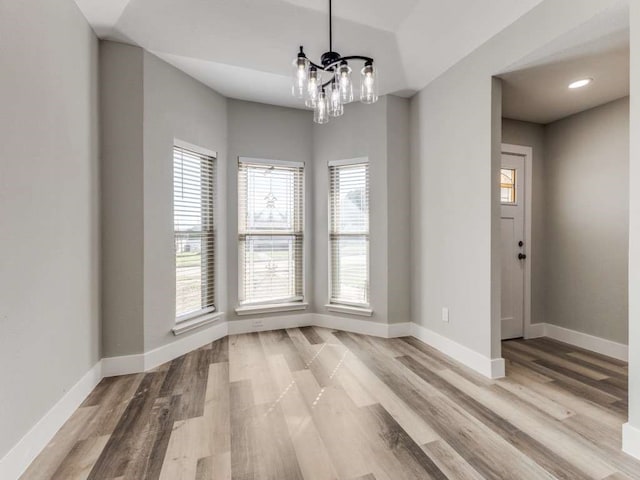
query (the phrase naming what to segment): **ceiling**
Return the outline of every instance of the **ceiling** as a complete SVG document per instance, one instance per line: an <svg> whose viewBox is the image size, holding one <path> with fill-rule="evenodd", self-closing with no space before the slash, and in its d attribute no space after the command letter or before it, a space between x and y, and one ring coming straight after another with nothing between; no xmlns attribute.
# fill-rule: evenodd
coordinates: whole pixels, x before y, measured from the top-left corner
<svg viewBox="0 0 640 480"><path fill-rule="evenodd" d="M290 94L290 65L299 45L304 45L309 58L317 61L328 46L328 0L151 0L75 0L99 37L140 46L228 97L286 106L302 107ZM542 0L334 0L334 49L343 54L360 54L373 57L379 69L380 93L410 96L538 4Z"/></svg>
<svg viewBox="0 0 640 480"><path fill-rule="evenodd" d="M503 117L546 124L629 95L630 90L629 77L629 30L627 6L622 5L617 9L609 11L572 31L512 66L510 71L499 76L503 79ZM593 82L585 88L572 90L568 88L569 83L584 78L592 78Z"/></svg>

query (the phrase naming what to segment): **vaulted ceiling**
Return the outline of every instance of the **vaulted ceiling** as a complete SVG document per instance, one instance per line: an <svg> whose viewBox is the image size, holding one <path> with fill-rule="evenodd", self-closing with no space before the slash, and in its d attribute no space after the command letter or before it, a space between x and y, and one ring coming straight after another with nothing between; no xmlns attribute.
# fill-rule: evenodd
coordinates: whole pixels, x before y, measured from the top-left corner
<svg viewBox="0 0 640 480"><path fill-rule="evenodd" d="M228 97L288 106L301 107L290 95L290 65L299 45L304 45L309 58L316 60L328 49L328 0L75 0L99 37L141 46ZM334 49L343 54L361 54L374 57L380 73L380 92L410 96L539 3L539 0L334 0Z"/></svg>

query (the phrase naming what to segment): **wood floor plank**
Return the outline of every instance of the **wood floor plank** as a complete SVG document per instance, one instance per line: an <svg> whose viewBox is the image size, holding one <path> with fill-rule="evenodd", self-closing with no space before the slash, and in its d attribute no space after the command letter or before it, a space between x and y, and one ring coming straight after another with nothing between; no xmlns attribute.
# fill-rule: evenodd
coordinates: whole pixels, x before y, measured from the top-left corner
<svg viewBox="0 0 640 480"><path fill-rule="evenodd" d="M323 339L318 334L315 330L314 327L301 327L300 330L310 344L320 344L324 343Z"/></svg>
<svg viewBox="0 0 640 480"><path fill-rule="evenodd" d="M229 359L229 337L226 336L214 342L211 344L210 363L228 363Z"/></svg>
<svg viewBox="0 0 640 480"><path fill-rule="evenodd" d="M123 475L128 463L132 460L131 456L139 436L144 434L146 425L149 420L149 416L155 400L159 394L165 375L164 373L150 373L145 375L134 396L123 413L114 431L90 473L88 479L95 480L109 479Z"/></svg>
<svg viewBox="0 0 640 480"><path fill-rule="evenodd" d="M305 362L295 346L290 336L283 330L277 330L275 331L261 332L259 335L266 356L277 355L283 356L287 362L291 371L303 370L306 367Z"/></svg>
<svg viewBox="0 0 640 480"><path fill-rule="evenodd" d="M344 400L346 395L336 387L321 387L310 370L293 372L294 379L307 407L311 413L311 417L328 453L339 478L357 478L371 472L371 460L368 456L367 439L358 426L357 419L344 411Z"/></svg>
<svg viewBox="0 0 640 480"><path fill-rule="evenodd" d="M205 349L200 349L188 354L182 368L182 372L179 411L175 416L175 420L184 420L199 417L203 415L209 367L210 352ZM174 395L179 393L174 390Z"/></svg>
<svg viewBox="0 0 640 480"><path fill-rule="evenodd" d="M313 421L310 410L307 406L284 356L270 356L269 362L277 384L281 392L278 402L282 409L289 433L303 476L306 480L318 480L337 479L338 476L324 443Z"/></svg>
<svg viewBox="0 0 640 480"><path fill-rule="evenodd" d="M51 477L54 480L85 480L88 476L90 472L109 439L108 435L93 437L77 442L61 464Z"/></svg>
<svg viewBox="0 0 640 480"><path fill-rule="evenodd" d="M563 368L564 370L576 373L594 380L602 380L609 377L610 375L605 374L590 366L585 366L560 355L550 353L544 350L537 349L523 342L515 342L509 347L531 356L536 360L542 360L546 362Z"/></svg>
<svg viewBox="0 0 640 480"><path fill-rule="evenodd" d="M227 363L213 363L209 368L204 411L205 424L207 428L206 448L210 458L211 470L215 479L226 479L231 478L231 432L230 409L229 368Z"/></svg>
<svg viewBox="0 0 640 480"><path fill-rule="evenodd" d="M272 402L277 398L278 394L277 390L273 384L268 367L264 350L258 333L252 333L250 334L234 335L230 337L229 343L230 369L230 381L235 382L245 380L249 380L252 391L252 396L256 404L268 404Z"/></svg>
<svg viewBox="0 0 640 480"><path fill-rule="evenodd" d="M386 410L378 404L367 407L366 408L378 422L381 436L387 445L402 464L403 468L403 474L408 477L421 478L427 478L437 480L446 480L446 476L424 450L422 450Z"/></svg>
<svg viewBox="0 0 640 480"><path fill-rule="evenodd" d="M77 443L83 439L83 430L90 421L96 414L98 410L98 405L80 407L63 426L53 439L43 450L27 469L24 474L20 477L23 480L36 480L50 477L52 473L56 471L65 460Z"/></svg>
<svg viewBox="0 0 640 480"><path fill-rule="evenodd" d="M231 467L233 480L251 480L258 479L258 464L253 461L256 457L256 440L253 434L252 422L254 402L250 380L242 380L230 383L230 403L231 433L230 437L231 447ZM234 360L230 349L230 361Z"/></svg>
<svg viewBox="0 0 640 480"><path fill-rule="evenodd" d="M125 480L134 480L142 478L151 480L159 478L169 441L172 432L176 414L178 414L181 400L180 395L171 397L159 397L154 403L150 416L150 420L146 426L143 434L139 435L138 440L134 447L132 458L127 467L123 476Z"/></svg>
<svg viewBox="0 0 640 480"><path fill-rule="evenodd" d="M482 480L483 477L454 450L450 445L441 440L437 440L421 446L430 456L448 478L459 480Z"/></svg>

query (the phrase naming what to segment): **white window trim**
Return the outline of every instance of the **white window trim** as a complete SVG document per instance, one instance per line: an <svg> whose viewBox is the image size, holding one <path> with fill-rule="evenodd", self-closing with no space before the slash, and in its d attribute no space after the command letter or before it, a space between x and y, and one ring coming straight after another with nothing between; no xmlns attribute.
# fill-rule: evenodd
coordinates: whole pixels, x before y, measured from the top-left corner
<svg viewBox="0 0 640 480"><path fill-rule="evenodd" d="M217 159L217 152L205 148L179 139L174 138L173 145L182 148L193 151L193 152Z"/></svg>
<svg viewBox="0 0 640 480"><path fill-rule="evenodd" d="M245 157L239 157L239 163L252 164L281 166L292 167L305 167L305 162L292 161L278 160L257 158Z"/></svg>
<svg viewBox="0 0 640 480"><path fill-rule="evenodd" d="M182 321L178 324L172 329L172 333L176 336L178 336L203 326L217 322L224 314L223 312L209 312L190 319L188 320Z"/></svg>
<svg viewBox="0 0 640 480"><path fill-rule="evenodd" d="M189 320L207 315L216 311L215 305L208 308L199 310L185 314L176 317L176 324L178 324L189 321Z"/></svg>
<svg viewBox="0 0 640 480"><path fill-rule="evenodd" d="M333 312L350 314L355 315L371 317L373 315L373 311L371 308L350 306L338 304L327 304L325 306L328 311Z"/></svg>
<svg viewBox="0 0 640 480"><path fill-rule="evenodd" d="M370 163L368 157L360 157L356 158L339 160L333 160L328 162L328 167L342 166L353 165L357 165L366 163Z"/></svg>
<svg viewBox="0 0 640 480"><path fill-rule="evenodd" d="M240 306L235 309L237 315L242 316L259 314L281 312L306 310L308 307L308 303L304 302L293 302L289 303L269 304Z"/></svg>

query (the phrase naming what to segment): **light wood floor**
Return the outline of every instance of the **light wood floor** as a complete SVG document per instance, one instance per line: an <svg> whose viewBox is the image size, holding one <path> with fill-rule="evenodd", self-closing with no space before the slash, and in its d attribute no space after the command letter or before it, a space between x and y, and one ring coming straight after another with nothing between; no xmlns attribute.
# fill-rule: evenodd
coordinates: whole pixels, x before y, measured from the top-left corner
<svg viewBox="0 0 640 480"><path fill-rule="evenodd" d="M253 480L338 479L381 480L417 479L640 479L640 464L621 452L620 430L627 411L627 364L546 339L507 342L503 345L508 377L490 382L412 338L386 340L310 327L301 329L232 336L177 359L149 373L104 379L26 472L23 479L231 479Z"/></svg>

